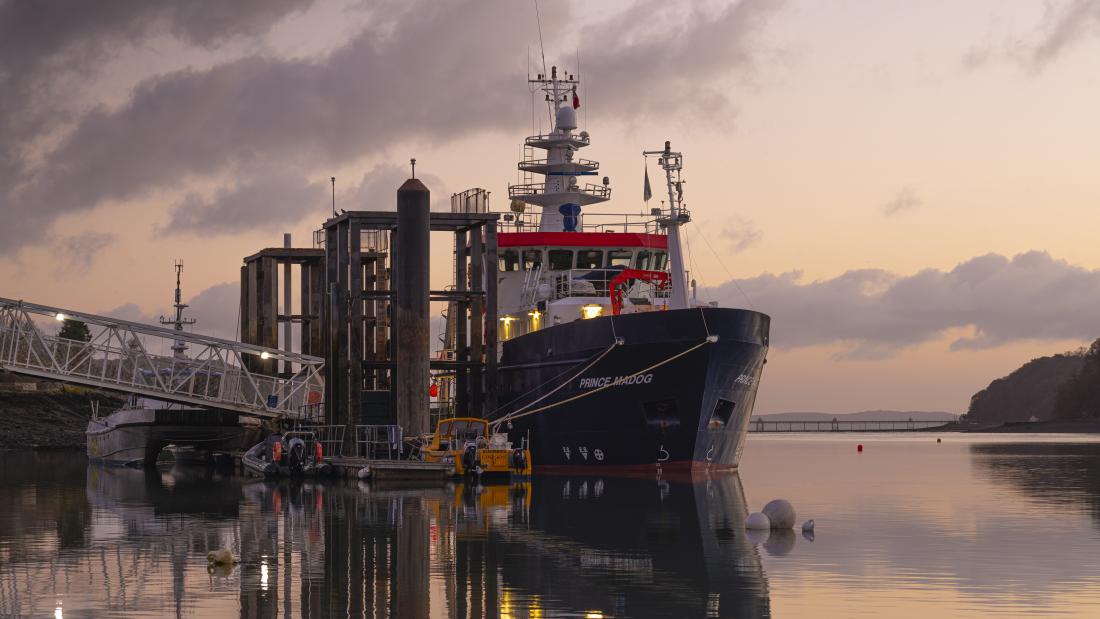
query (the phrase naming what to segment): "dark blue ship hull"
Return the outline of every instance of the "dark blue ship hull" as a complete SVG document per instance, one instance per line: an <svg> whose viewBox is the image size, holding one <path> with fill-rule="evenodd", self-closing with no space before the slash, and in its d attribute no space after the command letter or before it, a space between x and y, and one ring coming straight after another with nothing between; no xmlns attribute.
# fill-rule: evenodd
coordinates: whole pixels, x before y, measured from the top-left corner
<svg viewBox="0 0 1100 619"><path fill-rule="evenodd" d="M718 308L697 308L603 317L557 325L504 342L501 363L499 402L505 403L497 417L511 415L509 433L514 441L529 439L535 469L545 472L598 468L632 470L735 470L743 447L768 347L769 316L754 311Z"/></svg>

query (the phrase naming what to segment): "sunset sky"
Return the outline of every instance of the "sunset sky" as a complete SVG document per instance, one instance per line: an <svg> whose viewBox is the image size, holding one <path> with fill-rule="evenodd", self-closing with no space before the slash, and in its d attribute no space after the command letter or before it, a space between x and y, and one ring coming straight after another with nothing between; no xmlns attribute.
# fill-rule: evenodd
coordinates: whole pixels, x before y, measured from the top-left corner
<svg viewBox="0 0 1100 619"><path fill-rule="evenodd" d="M593 2L541 0L540 5L547 62L581 72L580 122L594 144L584 151L611 179L613 200L598 212L639 212L642 204L643 151L669 141L685 154L685 198L694 218L687 243L701 298L772 314L772 345L756 411L898 409L964 412L971 394L1032 357L1078 347L1100 336L1100 1L968 0ZM532 131L532 102L526 82L529 56L537 64L539 39L533 3L519 0L419 1L64 2L0 2L0 296L150 321L169 309L174 259L185 260L185 290L203 331L233 338L241 257L280 243L284 231L305 246L330 209L329 176L336 176L338 209L391 209L411 156L441 209L451 193L478 186L492 191L494 208L503 209L522 139ZM441 281L450 262L449 246L437 246L433 276Z"/></svg>

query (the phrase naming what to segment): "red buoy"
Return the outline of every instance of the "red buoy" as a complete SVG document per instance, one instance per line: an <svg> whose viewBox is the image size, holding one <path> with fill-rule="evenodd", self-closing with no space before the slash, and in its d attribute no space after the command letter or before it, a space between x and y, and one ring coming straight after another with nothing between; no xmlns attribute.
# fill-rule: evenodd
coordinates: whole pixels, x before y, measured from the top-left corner
<svg viewBox="0 0 1100 619"><path fill-rule="evenodd" d="M863 452L863 446L862 444L858 444L857 447L857 452Z"/></svg>

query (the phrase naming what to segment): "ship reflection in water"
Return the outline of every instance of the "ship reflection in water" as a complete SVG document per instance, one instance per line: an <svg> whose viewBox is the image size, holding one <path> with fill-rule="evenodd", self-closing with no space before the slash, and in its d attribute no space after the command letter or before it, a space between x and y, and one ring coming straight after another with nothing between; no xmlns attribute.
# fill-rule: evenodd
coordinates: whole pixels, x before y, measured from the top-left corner
<svg viewBox="0 0 1100 619"><path fill-rule="evenodd" d="M0 616L31 616L452 617L546 618L553 617L757 617L770 615L767 585L756 546L744 535L745 501L739 477L726 475L690 483L657 479L542 477L523 483L420 488L374 484L253 481L194 467L144 470L84 466L83 454L33 454L0 452L0 499L7 508L0 514ZM206 553L221 548L230 548L242 561L234 567L207 568Z"/></svg>

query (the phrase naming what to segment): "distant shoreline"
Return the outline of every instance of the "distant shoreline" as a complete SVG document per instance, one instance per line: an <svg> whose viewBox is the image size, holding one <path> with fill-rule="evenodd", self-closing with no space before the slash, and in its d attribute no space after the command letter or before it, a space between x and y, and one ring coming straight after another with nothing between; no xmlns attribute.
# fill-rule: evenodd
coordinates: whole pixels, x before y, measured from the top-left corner
<svg viewBox="0 0 1100 619"><path fill-rule="evenodd" d="M1100 434L1100 420L1050 420L1048 421L1026 422L1008 422L998 425L989 425L950 423L938 427L922 429L916 431L933 432L988 433L1023 434L1032 433Z"/></svg>

